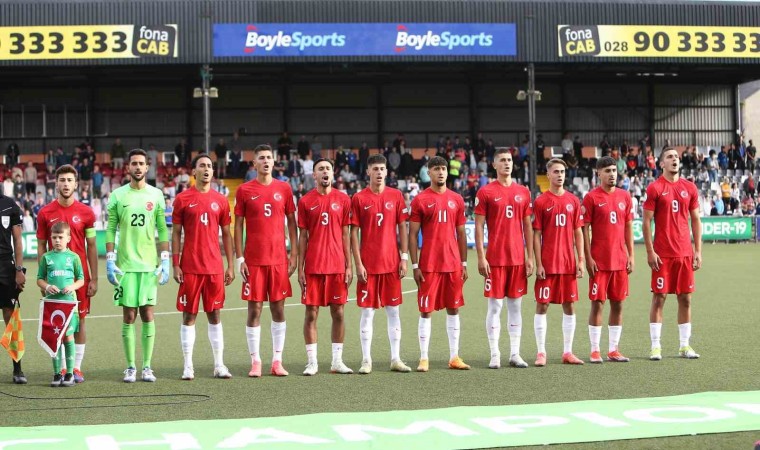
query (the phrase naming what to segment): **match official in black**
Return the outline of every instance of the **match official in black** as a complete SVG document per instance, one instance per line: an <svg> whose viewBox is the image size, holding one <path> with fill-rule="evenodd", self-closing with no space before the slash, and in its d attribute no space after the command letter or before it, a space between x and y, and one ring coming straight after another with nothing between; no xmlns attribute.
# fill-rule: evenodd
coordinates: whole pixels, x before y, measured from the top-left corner
<svg viewBox="0 0 760 450"><path fill-rule="evenodd" d="M3 318L7 326L13 311L14 305L25 285L25 269L23 265L22 234L22 217L20 208L13 199L0 193L0 308L2 308ZM21 368L20 362L13 362L13 384L26 384L27 380Z"/></svg>

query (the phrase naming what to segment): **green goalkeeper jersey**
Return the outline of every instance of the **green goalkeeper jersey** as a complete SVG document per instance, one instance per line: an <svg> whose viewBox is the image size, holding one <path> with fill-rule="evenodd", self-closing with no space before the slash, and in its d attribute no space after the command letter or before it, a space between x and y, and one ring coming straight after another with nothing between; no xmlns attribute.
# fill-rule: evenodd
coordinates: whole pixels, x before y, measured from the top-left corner
<svg viewBox="0 0 760 450"><path fill-rule="evenodd" d="M47 283L58 287L61 291L66 287L71 285L77 280L84 278L83 270L80 257L75 253L67 249L59 252L55 251L49 251L44 254L39 263L38 274L37 278L45 280ZM76 301L75 292L67 295L62 293L47 296L49 298Z"/></svg>
<svg viewBox="0 0 760 450"><path fill-rule="evenodd" d="M162 191L147 184L143 189L135 190L128 184L114 190L110 195L107 207L108 217L108 224L106 236L106 243L114 243L117 227L119 231L119 236L116 265L124 272L149 272L156 269L158 262L155 236L158 231L158 242L168 242L168 234L165 216L165 201Z"/></svg>

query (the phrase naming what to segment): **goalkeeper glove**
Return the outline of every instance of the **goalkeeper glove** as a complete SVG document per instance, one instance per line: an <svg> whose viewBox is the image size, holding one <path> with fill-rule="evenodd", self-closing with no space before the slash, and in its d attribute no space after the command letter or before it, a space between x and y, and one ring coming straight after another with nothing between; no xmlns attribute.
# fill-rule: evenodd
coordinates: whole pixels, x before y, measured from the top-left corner
<svg viewBox="0 0 760 450"><path fill-rule="evenodd" d="M159 276L159 284L162 285L166 284L169 280L170 276L170 253L167 251L163 251L161 254L161 263L154 273L157 276Z"/></svg>
<svg viewBox="0 0 760 450"><path fill-rule="evenodd" d="M115 286L119 284L116 278L117 275L124 275L123 271L116 266L116 252L108 252L106 256L107 261L106 264L107 278L110 283Z"/></svg>

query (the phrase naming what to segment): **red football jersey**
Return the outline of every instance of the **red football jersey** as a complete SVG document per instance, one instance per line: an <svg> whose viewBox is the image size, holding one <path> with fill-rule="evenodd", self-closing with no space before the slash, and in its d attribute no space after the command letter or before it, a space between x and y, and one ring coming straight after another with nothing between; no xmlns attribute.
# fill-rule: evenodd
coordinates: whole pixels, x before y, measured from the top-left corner
<svg viewBox="0 0 760 450"><path fill-rule="evenodd" d="M78 201L74 201L74 203L68 207L63 207L57 199L40 209L37 218L38 225L36 235L38 240L43 240L47 241L47 249L51 250L53 247L50 237L50 231L53 225L59 221L68 223L71 229L71 240L68 246L69 249L78 255L82 263L85 280L90 281L90 270L86 254L86 239L85 230L92 229L94 234L94 228L95 216L92 208Z"/></svg>
<svg viewBox="0 0 760 450"><path fill-rule="evenodd" d="M458 194L448 189L442 194L436 193L430 187L415 197L411 204L411 214L410 221L420 223L422 234L422 249L418 265L423 272L456 272L461 270L461 259L458 248L456 228L465 224L465 208L463 198Z"/></svg>
<svg viewBox="0 0 760 450"><path fill-rule="evenodd" d="M351 199L345 194L333 188L326 196L321 194L314 188L298 201L298 227L309 231L309 236L305 259L305 274L336 274L345 273L346 265L343 242L343 226L350 226L350 217Z"/></svg>
<svg viewBox="0 0 760 450"><path fill-rule="evenodd" d="M287 215L295 212L292 190L289 184L275 179L268 185L263 185L255 179L240 186L236 193L235 215L245 218L247 240L245 244L244 255L247 265L267 266L287 264L285 223Z"/></svg>
<svg viewBox="0 0 760 450"><path fill-rule="evenodd" d="M591 225L591 255L596 262L599 270L610 271L625 270L627 261L625 239L625 223L633 220L631 195L626 191L621 189L616 189L610 194L606 193L601 187L597 187L588 193L583 201L581 212L583 216L585 225Z"/></svg>
<svg viewBox="0 0 760 450"><path fill-rule="evenodd" d="M576 258L574 240L574 231L581 227L583 218L580 209L580 202L575 195L567 191L562 195L556 195L548 191L541 194L534 202L534 215L533 228L542 232L541 258L546 274L576 274Z"/></svg>
<svg viewBox="0 0 760 450"><path fill-rule="evenodd" d="M695 184L682 178L675 182L670 182L662 176L647 187L647 197L643 206L644 210L654 211L654 251L661 257L682 257L693 256L693 251L691 239L691 231L689 222L690 211L699 208L698 193Z"/></svg>
<svg viewBox="0 0 760 450"><path fill-rule="evenodd" d="M219 241L219 226L228 226L231 222L229 203L227 198L218 192L212 190L206 193L199 192L194 186L177 195L174 201L172 214L173 226L182 226L184 233L184 243L180 266L183 272L193 274L223 274L224 268Z"/></svg>
<svg viewBox="0 0 760 450"><path fill-rule="evenodd" d="M351 225L360 227L360 234L361 244L360 250L362 262L369 274L383 274L397 272L400 260L397 237L397 225L408 220L408 213L403 196L399 190L387 187L379 194L375 194L369 187L354 195L351 204Z"/></svg>
<svg viewBox="0 0 760 450"><path fill-rule="evenodd" d="M525 261L525 245L523 237L523 218L532 216L532 209L530 191L525 187L514 182L508 187L501 185L497 180L483 187L477 192L474 212L478 215L485 216L488 233L488 244L485 257L491 266L506 266L523 265Z"/></svg>

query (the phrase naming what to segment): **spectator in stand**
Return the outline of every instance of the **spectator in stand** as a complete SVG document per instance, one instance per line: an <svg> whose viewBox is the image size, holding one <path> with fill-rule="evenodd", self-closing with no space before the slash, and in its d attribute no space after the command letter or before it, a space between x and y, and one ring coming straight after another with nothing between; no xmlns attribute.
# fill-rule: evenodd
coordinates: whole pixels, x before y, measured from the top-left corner
<svg viewBox="0 0 760 450"><path fill-rule="evenodd" d="M725 146L721 146L721 149L717 156L718 163L719 169L724 170L728 169L729 162L728 159L728 148Z"/></svg>
<svg viewBox="0 0 760 450"><path fill-rule="evenodd" d="M277 147L278 153L282 155L287 155L290 159L290 154L292 147L292 142L288 135L286 130L282 135L277 142Z"/></svg>
<svg viewBox="0 0 760 450"><path fill-rule="evenodd" d="M397 135L395 139L394 139L392 143L392 147L393 147L400 151L401 146L401 142L405 139L405 137L403 133L397 133Z"/></svg>
<svg viewBox="0 0 760 450"><path fill-rule="evenodd" d="M12 167L18 164L20 152L19 146L14 142L13 142L8 145L6 152L6 166Z"/></svg>
<svg viewBox="0 0 760 450"><path fill-rule="evenodd" d="M35 194L36 190L37 175L37 171L33 163L29 161L24 171L24 177L26 193L29 194Z"/></svg>
<svg viewBox="0 0 760 450"><path fill-rule="evenodd" d="M55 163L56 167L60 167L61 166L69 163L69 160L68 155L66 155L63 151L62 147L58 147L56 150L55 157Z"/></svg>
<svg viewBox="0 0 760 450"><path fill-rule="evenodd" d="M396 148L391 148L390 153L386 156L388 164L388 170L398 171L401 163L401 157Z"/></svg>
<svg viewBox="0 0 760 450"><path fill-rule="evenodd" d="M611 157L615 160L618 173L622 176L622 174L626 173L626 161L620 151L620 150L613 147L613 149L611 153Z"/></svg>
<svg viewBox="0 0 760 450"><path fill-rule="evenodd" d="M705 168L706 170L707 165L707 161L703 153L695 149L695 153L697 166L697 169L701 168Z"/></svg>
<svg viewBox="0 0 760 450"><path fill-rule="evenodd" d="M45 204L45 200L43 196L39 196L36 200L34 205L31 210L33 218L34 218L35 222L39 212Z"/></svg>
<svg viewBox="0 0 760 450"><path fill-rule="evenodd" d="M85 188L84 187L81 191L80 197L79 201L84 204L88 206L91 206L92 198L89 189Z"/></svg>
<svg viewBox="0 0 760 450"><path fill-rule="evenodd" d="M340 178L347 182L356 180L356 176L351 169L348 163L347 163L343 165L339 174Z"/></svg>
<svg viewBox="0 0 760 450"><path fill-rule="evenodd" d="M489 139L485 148L487 160L489 161L489 163L493 161L493 159L496 149L494 144L492 140L490 139Z"/></svg>
<svg viewBox="0 0 760 450"><path fill-rule="evenodd" d="M626 159L626 165L627 173L629 177L635 177L636 169L638 165L638 158L636 157L635 152L633 148L628 148ZM622 153L622 148L621 151Z"/></svg>
<svg viewBox="0 0 760 450"><path fill-rule="evenodd" d="M314 172L314 162L311 153L307 153L302 161L301 160L303 172L303 180L304 188L307 192L315 187L315 181L313 176Z"/></svg>
<svg viewBox="0 0 760 450"><path fill-rule="evenodd" d="M338 167L342 167L346 164L348 163L348 157L342 145L339 145L335 156L335 166Z"/></svg>
<svg viewBox="0 0 760 450"><path fill-rule="evenodd" d="M709 156L706 161L706 165L710 183L717 182L717 172L719 168L719 165L717 157L716 151L710 148L709 152Z"/></svg>
<svg viewBox="0 0 760 450"><path fill-rule="evenodd" d="M290 183L293 190L297 190L298 185L302 183L303 170L302 165L298 159L299 158L292 158L288 163L287 169L286 173L289 178Z"/></svg>
<svg viewBox="0 0 760 450"><path fill-rule="evenodd" d="M54 172L56 168L56 163L55 152L53 149L49 149L46 155L45 159L45 163L47 172Z"/></svg>
<svg viewBox="0 0 760 450"><path fill-rule="evenodd" d="M353 173L358 174L358 168L359 170L358 164L358 160L356 152L352 149L350 149L347 153L347 162L350 168Z"/></svg>
<svg viewBox="0 0 760 450"><path fill-rule="evenodd" d="M186 167L187 163L187 159L189 154L189 150L187 146L187 142L185 138L181 138L177 145L176 145L174 150L177 161L177 167Z"/></svg>
<svg viewBox="0 0 760 450"><path fill-rule="evenodd" d="M711 216L720 216L724 215L725 211L725 205L721 197L717 196L713 196L713 207L710 213Z"/></svg>
<svg viewBox="0 0 760 450"><path fill-rule="evenodd" d="M730 214L730 206L731 190L731 186L728 177L724 177L722 182L720 186L721 190L721 196L726 209L726 214Z"/></svg>
<svg viewBox="0 0 760 450"><path fill-rule="evenodd" d="M700 187L703 183L709 183L710 181L710 177L707 171L704 166L700 166L698 170L697 177L697 181Z"/></svg>
<svg viewBox="0 0 760 450"><path fill-rule="evenodd" d="M728 159L728 168L734 170L739 169L743 169L742 157L740 152L732 142L729 147L728 154L727 153Z"/></svg>
<svg viewBox="0 0 760 450"><path fill-rule="evenodd" d="M458 148L455 147L454 157L460 161L463 165L466 164L467 157L467 153L461 146Z"/></svg>
<svg viewBox="0 0 760 450"><path fill-rule="evenodd" d="M309 143L304 135L302 135L296 145L297 149L297 154L301 160L305 160L307 155L311 152ZM308 188L307 189L308 192Z"/></svg>
<svg viewBox="0 0 760 450"><path fill-rule="evenodd" d="M481 188L487 185L490 181L487 175L487 171L479 171L480 175L478 179L478 188Z"/></svg>
<svg viewBox="0 0 760 450"><path fill-rule="evenodd" d="M459 159L452 157L449 162L449 167L447 181L447 187L451 189L454 185L455 180L459 179L461 171L461 162Z"/></svg>
<svg viewBox="0 0 760 450"><path fill-rule="evenodd" d="M481 132L479 132L473 146L473 150L475 151L476 158L479 160L486 155L486 142Z"/></svg>
<svg viewBox="0 0 760 450"><path fill-rule="evenodd" d="M241 143L237 132L234 132L232 139L230 143L230 149L231 149L229 158L230 162L231 178L239 178L241 175L241 164L243 159L242 148L242 143Z"/></svg>
<svg viewBox="0 0 760 450"><path fill-rule="evenodd" d="M566 133L564 137L561 142L561 146L563 155L569 153L573 151L573 142L571 138L570 137L570 133Z"/></svg>
<svg viewBox="0 0 760 450"><path fill-rule="evenodd" d="M230 192L229 187L225 185L225 183L223 179L219 179L218 182L216 190L221 194L226 197L229 197Z"/></svg>
<svg viewBox="0 0 760 450"><path fill-rule="evenodd" d="M487 175L488 169L488 163L486 158L485 155L482 155L478 163L476 169L478 173L485 175Z"/></svg>
<svg viewBox="0 0 760 450"><path fill-rule="evenodd" d="M423 164L420 168L419 173L419 177L421 188L422 190L426 189L431 186L431 181L428 169L427 164Z"/></svg>
<svg viewBox="0 0 760 450"><path fill-rule="evenodd" d="M91 190L92 180L92 165L89 159L85 157L82 162L78 168L79 174L79 185L80 189L86 189ZM155 184L155 179L153 181Z"/></svg>
<svg viewBox="0 0 760 450"><path fill-rule="evenodd" d="M379 150L381 154L386 157L386 160L388 158L391 152L393 147L391 146L387 140L385 141L384 141L382 146Z"/></svg>
<svg viewBox="0 0 760 450"><path fill-rule="evenodd" d="M747 195L742 201L741 206L742 215L747 216L751 216L755 215L755 202L753 198Z"/></svg>
<svg viewBox="0 0 760 450"><path fill-rule="evenodd" d="M603 156L607 156L609 153L611 146L608 140L607 134L603 135L602 139L599 144L599 147L601 151ZM627 140L626 142L625 140L623 145L627 148L623 150L621 146L621 150L626 152L627 154L628 149Z"/></svg>
<svg viewBox="0 0 760 450"><path fill-rule="evenodd" d="M746 149L746 169L750 171L754 171L756 166L756 162L757 152L752 140L750 138L749 143Z"/></svg>
<svg viewBox="0 0 760 450"><path fill-rule="evenodd" d="M366 179L367 163L369 156L370 150L367 142L363 142L359 149L358 156L358 174L361 180Z"/></svg>
<svg viewBox="0 0 760 450"><path fill-rule="evenodd" d="M123 168L124 162L124 157L126 153L124 146L121 141L121 139L117 137L112 145L111 150L111 155L114 169L119 169ZM59 163L58 166L64 165ZM59 150L63 150L59 148Z"/></svg>
<svg viewBox="0 0 760 450"><path fill-rule="evenodd" d="M93 168L92 178L93 194L94 198L100 198L102 194L103 175L100 169L100 165L96 164Z"/></svg>
<svg viewBox="0 0 760 450"><path fill-rule="evenodd" d="M190 178L186 171L185 167L180 167L178 170L178 174L175 178L176 188L176 194L180 193L186 189L189 188ZM126 176L123 178L128 180L129 176Z"/></svg>
<svg viewBox="0 0 760 450"><path fill-rule="evenodd" d="M649 134L645 134L640 140L638 144L639 148L639 151L643 152L647 152L648 150L652 150L653 152L653 149L648 148L650 145L650 136Z"/></svg>
<svg viewBox="0 0 760 450"><path fill-rule="evenodd" d="M575 136L573 142L573 151L576 158L579 162L583 160L582 150L584 146L579 136Z"/></svg>
<svg viewBox="0 0 760 450"><path fill-rule="evenodd" d="M521 166L518 170L516 181L524 186L530 186L530 178L529 161L523 161Z"/></svg>
<svg viewBox="0 0 760 450"><path fill-rule="evenodd" d="M26 188L24 183L22 180L21 176L17 174L15 177L14 181L13 190L13 197L17 197L19 194L23 196L26 192Z"/></svg>
<svg viewBox="0 0 760 450"><path fill-rule="evenodd" d="M312 139L311 146L311 150L313 159L317 159L326 157L327 156L322 154L323 147L317 135L314 135Z"/></svg>
<svg viewBox="0 0 760 450"><path fill-rule="evenodd" d="M436 153L440 153L445 151L445 147L446 145L444 137L441 135L439 135L435 145L436 151Z"/></svg>
<svg viewBox="0 0 760 450"><path fill-rule="evenodd" d="M753 174L749 174L743 183L743 189L747 197L751 197L754 198L757 188L754 176Z"/></svg>
<svg viewBox="0 0 760 450"><path fill-rule="evenodd" d="M278 170L276 174L275 173L275 178L279 181L285 182L289 182L289 179L285 174L284 170ZM253 174L253 179L257 178L257 173L254 167Z"/></svg>
<svg viewBox="0 0 760 450"><path fill-rule="evenodd" d="M541 134L540 133L537 137L535 148L536 146L536 153L537 167L541 167L545 165L545 158L544 154L545 150L545 143Z"/></svg>
<svg viewBox="0 0 760 450"><path fill-rule="evenodd" d="M573 179L577 177L578 173L579 161L575 151L563 154L563 159L567 165L567 176L565 182L568 185L572 185Z"/></svg>
<svg viewBox="0 0 760 450"><path fill-rule="evenodd" d="M454 139L453 148L455 152L457 152L462 148L462 144L460 141L460 140L459 136L455 136Z"/></svg>
<svg viewBox="0 0 760 450"><path fill-rule="evenodd" d="M248 169L245 175L245 182L248 182L252 180L257 178L257 172L254 165L252 164L251 164ZM278 172L283 176L285 175L284 174L282 170Z"/></svg>
<svg viewBox="0 0 760 450"><path fill-rule="evenodd" d="M688 171L695 170L697 165L696 159L691 147L688 145L682 154L681 158L681 162L682 168Z"/></svg>
<svg viewBox="0 0 760 450"><path fill-rule="evenodd" d="M31 233L35 231L35 226L34 219L31 215L31 211L25 208L22 223L22 231L25 233Z"/></svg>
<svg viewBox="0 0 760 450"><path fill-rule="evenodd" d="M525 139L526 140L523 140L519 148L518 149L518 155L517 160L516 160L518 164L522 161L526 159L528 156L528 154L529 140Z"/></svg>
<svg viewBox="0 0 760 450"><path fill-rule="evenodd" d="M415 177L408 177L406 181L406 190L410 195L411 199L415 197L419 194L420 190L420 186Z"/></svg>
<svg viewBox="0 0 760 450"><path fill-rule="evenodd" d="M447 136L445 140L445 145L443 149L442 154L441 156L445 158L445 155L447 155L454 149L453 142L450 137L451 136Z"/></svg>
<svg viewBox="0 0 760 450"><path fill-rule="evenodd" d="M401 162L398 173L400 177L406 178L406 177L415 175L417 169L417 165L412 155L410 150L404 148L405 142L403 142L402 145L401 158Z"/></svg>
<svg viewBox="0 0 760 450"><path fill-rule="evenodd" d="M731 185L731 199L732 211L740 208L741 195L741 191L737 183L733 182Z"/></svg>
<svg viewBox="0 0 760 450"><path fill-rule="evenodd" d="M217 179L222 179L226 177L227 161L227 155L228 149L225 142L224 138L220 138L217 144L214 149L214 152L216 156L217 175Z"/></svg>
<svg viewBox="0 0 760 450"><path fill-rule="evenodd" d="M102 204L100 198L94 197L92 201L92 207L95 218L96 223L95 225L96 229L101 229L105 228L101 225L104 223L102 215L103 215Z"/></svg>

